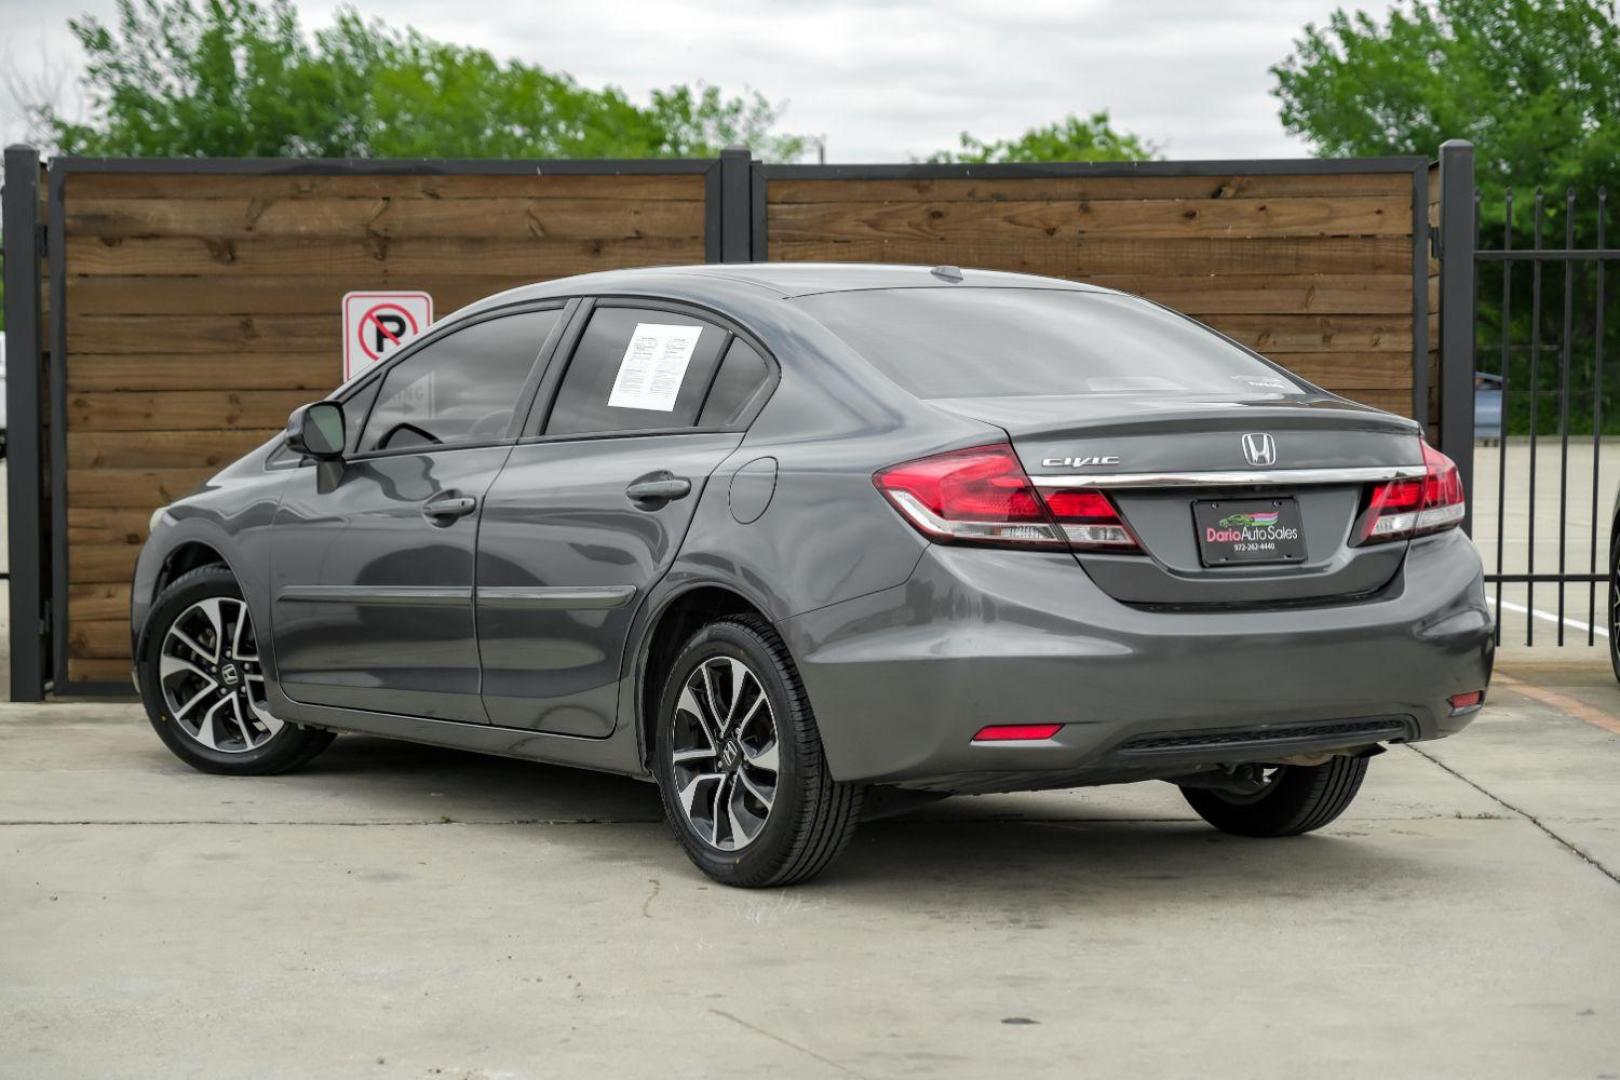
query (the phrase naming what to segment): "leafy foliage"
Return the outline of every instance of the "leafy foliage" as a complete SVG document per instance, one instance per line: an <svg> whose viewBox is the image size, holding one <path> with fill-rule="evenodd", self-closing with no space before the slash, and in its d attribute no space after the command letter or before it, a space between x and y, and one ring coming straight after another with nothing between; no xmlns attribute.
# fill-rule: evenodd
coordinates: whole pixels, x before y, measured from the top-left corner
<svg viewBox="0 0 1620 1080"><path fill-rule="evenodd" d="M311 39L304 35L289 0L202 0L121 0L115 27L89 17L69 22L89 58L85 81L92 119L80 124L40 109L58 149L68 154L130 156L565 158L711 156L727 145L741 142L767 158L790 159L802 151L804 140L774 131L780 110L757 93L729 98L712 86L676 86L653 94L649 105L637 105L618 88L588 89L566 74L514 60L502 61L483 49L445 43L345 11Z"/></svg>
<svg viewBox="0 0 1620 1080"><path fill-rule="evenodd" d="M1434 154L1443 139L1462 137L1475 143L1481 246L1500 249L1510 231L1514 248L1530 247L1539 224L1545 247L1615 245L1615 228L1599 233L1599 191L1620 181L1620 31L1613 2L1582 0L1407 0L1380 23L1364 13L1335 12L1325 27L1308 26L1290 58L1272 69L1284 124L1325 155ZM1508 374L1507 426L1515 434L1535 430L1590 430L1600 408L1605 431L1620 431L1620 327L1614 281L1601 297L1606 319L1598 323L1600 298L1589 263L1541 268L1497 262L1481 264L1476 327L1478 368ZM1542 298L1539 323L1531 319L1535 296ZM1546 189L1544 208L1538 212L1538 192ZM1602 384L1593 378L1602 356Z"/></svg>
<svg viewBox="0 0 1620 1080"><path fill-rule="evenodd" d="M1291 57L1272 68L1285 128L1306 138L1324 156L1432 155L1445 138L1466 138L1476 145L1478 177L1486 206L1499 203L1507 187L1588 191L1620 178L1620 31L1613 3L1594 0L1409 0L1381 24L1365 13L1334 12L1325 27L1307 26Z"/></svg>
<svg viewBox="0 0 1620 1080"><path fill-rule="evenodd" d="M984 142L963 131L960 137L960 148L956 151L942 151L930 156L929 161L937 163L960 163L1147 160L1159 157L1156 145L1130 133L1115 130L1106 111L1099 111L1086 118L1070 115L1061 121L1031 129L1015 139Z"/></svg>

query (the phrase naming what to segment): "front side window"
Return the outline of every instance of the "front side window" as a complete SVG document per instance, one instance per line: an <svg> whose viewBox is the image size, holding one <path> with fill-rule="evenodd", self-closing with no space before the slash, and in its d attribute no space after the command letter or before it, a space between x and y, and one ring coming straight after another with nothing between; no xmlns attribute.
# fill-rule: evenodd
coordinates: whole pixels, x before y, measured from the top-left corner
<svg viewBox="0 0 1620 1080"><path fill-rule="evenodd" d="M557 435L678 429L696 426L730 333L701 319L665 310L625 307L599 307L594 311L574 353L546 423L545 435Z"/></svg>
<svg viewBox="0 0 1620 1080"><path fill-rule="evenodd" d="M542 345L560 317L560 309L518 313L479 322L430 343L393 366L384 377L358 446L363 452L496 441L505 437Z"/></svg>
<svg viewBox="0 0 1620 1080"><path fill-rule="evenodd" d="M1037 395L1155 394L1272 396L1305 394L1302 386L1238 346L1194 322L1142 300L1121 295L1076 290L954 287L870 290L817 294L796 301L892 380L920 398Z"/></svg>

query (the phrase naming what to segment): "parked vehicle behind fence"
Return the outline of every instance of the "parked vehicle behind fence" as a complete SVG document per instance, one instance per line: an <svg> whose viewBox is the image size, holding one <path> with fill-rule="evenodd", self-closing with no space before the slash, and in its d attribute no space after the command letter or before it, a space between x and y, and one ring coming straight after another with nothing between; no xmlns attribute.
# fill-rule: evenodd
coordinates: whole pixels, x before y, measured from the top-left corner
<svg viewBox="0 0 1620 1080"><path fill-rule="evenodd" d="M1149 302L1073 282L947 267L732 265L612 272L515 289L473 305L290 420L287 430L156 515L132 585L136 677L154 728L176 754L202 770L255 775L299 767L348 730L624 773L656 781L670 826L693 862L722 883L759 887L808 879L843 850L874 793L994 792L1166 779L1214 826L1248 836L1287 836L1324 827L1348 806L1382 746L1452 735L1480 709L1491 673L1492 631L1455 465L1424 442L1416 423L1335 397L1202 326Z"/></svg>

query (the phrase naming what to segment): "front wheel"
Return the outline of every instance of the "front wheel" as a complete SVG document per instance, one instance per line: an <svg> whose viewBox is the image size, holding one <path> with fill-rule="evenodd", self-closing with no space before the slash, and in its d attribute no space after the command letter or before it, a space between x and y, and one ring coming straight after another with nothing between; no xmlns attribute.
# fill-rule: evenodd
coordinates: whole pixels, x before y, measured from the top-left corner
<svg viewBox="0 0 1620 1080"><path fill-rule="evenodd" d="M139 685L149 719L161 739L178 758L200 771L246 775L283 773L306 763L332 743L333 733L284 722L269 712L256 633L240 587L228 568L217 564L200 567L177 578L159 596L152 609L138 649Z"/></svg>
<svg viewBox="0 0 1620 1080"><path fill-rule="evenodd" d="M1208 823L1225 832L1252 837L1274 837L1298 835L1319 829L1333 821L1348 807L1359 790L1367 770L1367 759L1338 756L1319 766L1274 766L1260 770L1249 791L1194 787L1180 788L1189 805Z"/></svg>
<svg viewBox="0 0 1620 1080"><path fill-rule="evenodd" d="M691 860L715 881L739 887L770 887L802 882L821 872L845 848L860 818L864 789L834 781L828 772L814 716L787 649L772 627L760 618L738 616L715 621L693 635L676 659L661 695L654 751L654 767L667 820Z"/></svg>

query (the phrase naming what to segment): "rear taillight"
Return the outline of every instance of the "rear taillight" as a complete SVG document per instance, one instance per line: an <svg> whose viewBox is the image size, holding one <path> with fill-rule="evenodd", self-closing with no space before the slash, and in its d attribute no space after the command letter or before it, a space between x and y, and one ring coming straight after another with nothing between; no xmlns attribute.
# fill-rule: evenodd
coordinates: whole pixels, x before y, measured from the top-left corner
<svg viewBox="0 0 1620 1080"><path fill-rule="evenodd" d="M1457 526L1465 515L1465 498L1459 472L1454 462L1444 454L1423 442L1421 446L1426 473L1423 477L1397 480L1377 485L1372 492L1368 507L1360 519L1358 543L1371 543L1432 533Z"/></svg>
<svg viewBox="0 0 1620 1080"><path fill-rule="evenodd" d="M943 453L883 469L873 477L876 486L914 527L933 540L1010 546L1137 550L1136 542L1105 494L1093 491L1057 491L1042 496L1030 481L1011 446L1003 443Z"/></svg>
<svg viewBox="0 0 1620 1080"><path fill-rule="evenodd" d="M1092 490L1058 490L1046 492L1044 496L1046 505L1072 547L1087 550L1138 550L1138 543L1119 515L1107 494Z"/></svg>
<svg viewBox="0 0 1620 1080"><path fill-rule="evenodd" d="M930 538L942 541L970 541L1020 546L1061 546L1063 542L1010 445L1000 444L949 452L893 466L876 473L873 482L910 523Z"/></svg>

